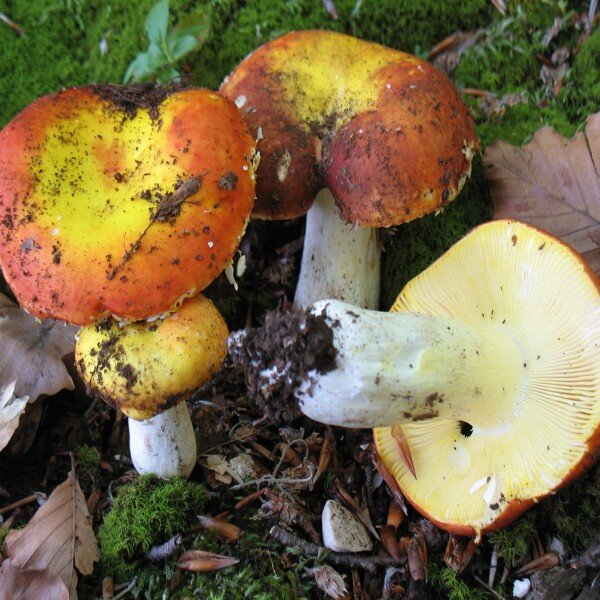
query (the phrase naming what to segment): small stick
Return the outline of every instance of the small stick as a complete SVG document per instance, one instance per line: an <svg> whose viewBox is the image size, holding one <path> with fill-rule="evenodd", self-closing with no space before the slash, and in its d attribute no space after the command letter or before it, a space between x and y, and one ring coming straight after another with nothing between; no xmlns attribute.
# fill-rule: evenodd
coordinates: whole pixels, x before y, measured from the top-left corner
<svg viewBox="0 0 600 600"><path fill-rule="evenodd" d="M335 440L331 428L328 427L321 449L317 471L310 484L309 488L312 490L323 473L327 470L332 456L332 452L335 452Z"/></svg>
<svg viewBox="0 0 600 600"><path fill-rule="evenodd" d="M490 570L488 579L488 583L489 587L493 587L496 575L498 563L498 556L495 547L492 552L490 564Z"/></svg>
<svg viewBox="0 0 600 600"><path fill-rule="evenodd" d="M499 594L492 588L485 583L482 579L475 575L473 575L474 579L488 591L500 600L505 600L507 599L503 596Z"/></svg>
<svg viewBox="0 0 600 600"><path fill-rule="evenodd" d="M119 600L124 597L130 592L132 591L137 583L137 576L135 576L129 584L123 590L113 597L113 600Z"/></svg>
<svg viewBox="0 0 600 600"><path fill-rule="evenodd" d="M24 29L19 25L13 21L6 15L5 14L0 12L0 20L2 21L18 33L23 37L25 37L26 33Z"/></svg>
<svg viewBox="0 0 600 600"><path fill-rule="evenodd" d="M372 573L376 572L378 566L385 567L397 564L391 557L379 556L359 556L351 554L332 552L327 551L324 547L302 539L278 526L273 526L269 533L272 539L284 546L298 547L305 555L315 557L320 555L320 553L327 552L324 556L324 560L338 566L353 568L362 568Z"/></svg>
<svg viewBox="0 0 600 600"><path fill-rule="evenodd" d="M40 498L44 498L44 495L39 492L30 495L20 500L14 502L0 509L0 514L3 514L12 510L23 506L32 503Z"/></svg>
<svg viewBox="0 0 600 600"><path fill-rule="evenodd" d="M261 488L238 501L234 507L234 511L238 511L262 496L266 488Z"/></svg>
<svg viewBox="0 0 600 600"><path fill-rule="evenodd" d="M112 600L114 597L114 583L112 577L107 576L103 578L102 585L102 600Z"/></svg>

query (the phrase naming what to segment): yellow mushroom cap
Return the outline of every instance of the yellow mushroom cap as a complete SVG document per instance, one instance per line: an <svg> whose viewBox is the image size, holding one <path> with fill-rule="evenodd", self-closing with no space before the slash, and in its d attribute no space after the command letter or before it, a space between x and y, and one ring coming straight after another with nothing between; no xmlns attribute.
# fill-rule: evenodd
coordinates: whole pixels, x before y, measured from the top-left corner
<svg viewBox="0 0 600 600"><path fill-rule="evenodd" d="M38 99L14 118L0 133L0 265L21 306L36 317L53 317L83 326L112 314L121 319L140 320L171 310L183 298L206 288L227 265L242 236L254 202L254 141L234 104L215 92L197 89L125 88L117 86L92 86L70 89Z"/></svg>
<svg viewBox="0 0 600 600"><path fill-rule="evenodd" d="M147 419L187 398L219 369L226 355L227 326L213 303L201 294L193 298L185 300L179 310L162 319L151 322L137 322L120 325L113 320L82 327L75 346L75 360L79 373L91 392L136 420Z"/></svg>
<svg viewBox="0 0 600 600"><path fill-rule="evenodd" d="M467 536L502 527L536 501L576 477L598 457L600 440L600 281L578 254L558 239L528 225L512 221L494 221L478 227L405 287L391 310L450 317L474 326L487 323L507 332L522 353L522 371L517 378L523 382L495 426L473 408L464 421L440 418L401 424L401 428L410 449L417 478L412 475L402 457L398 436L393 436L393 427L373 430L378 454L411 504L442 528Z"/></svg>
<svg viewBox="0 0 600 600"><path fill-rule="evenodd" d="M221 92L236 102L251 129L258 137L261 162L258 168L257 199L254 214L260 218L281 219L302 215L310 208L317 192L324 186L330 189L345 221L366 226L387 226L400 224L441 208L456 197L470 171L471 160L478 147L471 116L459 93L446 76L425 61L406 53L331 31L309 30L289 33L265 44L245 58L221 85Z"/></svg>

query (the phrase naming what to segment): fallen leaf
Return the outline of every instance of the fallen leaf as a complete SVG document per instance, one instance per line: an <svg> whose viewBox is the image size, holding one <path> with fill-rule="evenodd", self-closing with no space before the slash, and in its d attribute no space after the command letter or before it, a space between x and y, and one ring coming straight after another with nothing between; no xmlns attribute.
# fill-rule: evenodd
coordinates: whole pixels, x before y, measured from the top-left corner
<svg viewBox="0 0 600 600"><path fill-rule="evenodd" d="M2 562L0 569L0 600L31 600L35 599L54 600L69 600L69 592L63 580L57 575L53 575L45 570L17 570L13 568L11 559L7 559Z"/></svg>
<svg viewBox="0 0 600 600"><path fill-rule="evenodd" d="M0 393L0 451L7 445L18 426L20 417L27 405L28 397L18 398L14 396L15 385L16 381L11 381Z"/></svg>
<svg viewBox="0 0 600 600"><path fill-rule="evenodd" d="M321 565L307 570L307 572L314 577L318 588L327 594L327 596L336 600L346 597L348 593L344 579L335 569L327 565Z"/></svg>
<svg viewBox="0 0 600 600"><path fill-rule="evenodd" d="M235 558L199 550L191 550L183 553L180 557L177 564L180 568L196 572L208 572L228 567L236 564L240 561Z"/></svg>
<svg viewBox="0 0 600 600"><path fill-rule="evenodd" d="M51 319L38 320L24 311L6 296L0 293L0 344L2 351L0 358L0 386L4 386L13 380L17 381L15 393L18 397L28 396L31 403L43 394L52 395L63 389L74 389L74 384L61 358L74 350L75 334L79 328Z"/></svg>
<svg viewBox="0 0 600 600"><path fill-rule="evenodd" d="M216 454L206 455L206 467L214 472L216 480L229 485L234 480L240 484L245 480L256 476L256 473L253 460L249 455L244 453L237 456L228 461L224 456Z"/></svg>
<svg viewBox="0 0 600 600"><path fill-rule="evenodd" d="M92 529L91 518L87 509L85 498L73 471L71 471L67 479L54 490L46 502L36 513L25 528L11 531L6 538L6 553L12 560L13 568L21 570L45 570L50 574L59 576L68 588L70 600L76 599L77 576L74 566L85 576L93 572L93 563L99 559L99 549Z"/></svg>
<svg viewBox="0 0 600 600"><path fill-rule="evenodd" d="M244 531L232 523L224 520L220 520L209 516L197 515L200 526L206 530L214 531L222 538L230 542L236 542L244 533Z"/></svg>
<svg viewBox="0 0 600 600"><path fill-rule="evenodd" d="M520 148L511 145L503 141L496 142L486 149L483 159L485 176L491 182L491 192L494 203L494 219L512 218L524 221L558 236L579 252L595 273L600 273L600 112L588 117L584 132L579 132L571 139L565 138L547 126L537 131L530 143Z"/></svg>

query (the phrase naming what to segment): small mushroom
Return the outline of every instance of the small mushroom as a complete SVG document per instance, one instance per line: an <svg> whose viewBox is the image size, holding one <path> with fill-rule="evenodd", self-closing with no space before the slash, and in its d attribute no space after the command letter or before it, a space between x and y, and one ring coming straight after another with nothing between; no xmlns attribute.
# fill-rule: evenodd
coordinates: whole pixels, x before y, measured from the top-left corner
<svg viewBox="0 0 600 600"><path fill-rule="evenodd" d="M332 299L316 302L298 333L306 347L310 331L332 347L321 354L334 360L314 360L310 371L297 381L295 395L304 414L318 421L344 427L373 427L377 454L410 502L433 522L456 534L473 536L503 526L536 501L570 481L596 460L600 446L600 281L576 252L559 240L528 225L513 221L493 221L476 228L404 288L389 314L362 309ZM290 383L294 368L286 366L281 375ZM415 468L407 464L405 445L409 448ZM248 349L251 345L237 338Z"/></svg>
<svg viewBox="0 0 600 600"><path fill-rule="evenodd" d="M430 64L414 56L342 34L326 31L297 31L268 42L249 55L224 81L220 90L235 102L257 136L261 160L258 170L257 200L253 215L267 219L293 218L308 212L302 266L295 299L297 305L306 306L315 300L332 297L370 308L378 308L380 252L376 228L397 225L440 210L457 196L470 172L472 158L479 146L468 109L449 79Z"/></svg>
<svg viewBox="0 0 600 600"><path fill-rule="evenodd" d="M196 462L196 439L185 401L218 370L226 354L227 326L212 302L201 295L185 300L177 311L164 318L151 322L138 322L121 325L113 320L83 327L80 331L75 348L75 359L78 370L89 391L111 405L119 408L128 416L131 459L139 473L152 473L163 478L189 476Z"/></svg>

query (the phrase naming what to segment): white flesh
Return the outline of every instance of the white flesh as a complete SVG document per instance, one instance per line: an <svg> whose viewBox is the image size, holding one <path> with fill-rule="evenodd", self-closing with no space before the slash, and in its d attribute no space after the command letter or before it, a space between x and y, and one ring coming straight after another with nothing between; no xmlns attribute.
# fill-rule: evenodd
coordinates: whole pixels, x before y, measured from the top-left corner
<svg viewBox="0 0 600 600"><path fill-rule="evenodd" d="M306 308L316 301L326 298L335 298L361 307L376 309L379 305L380 267L380 250L376 228L364 227L356 227L341 220L330 190L326 188L319 192L313 205L307 214L305 239L300 273L294 302L297 307Z"/></svg>
<svg viewBox="0 0 600 600"><path fill-rule="evenodd" d="M130 453L135 468L141 474L152 474L164 479L169 479L177 476L185 478L189 477L196 463L196 443L195 434L186 403L181 401L175 406L147 420L140 421L129 418Z"/></svg>

